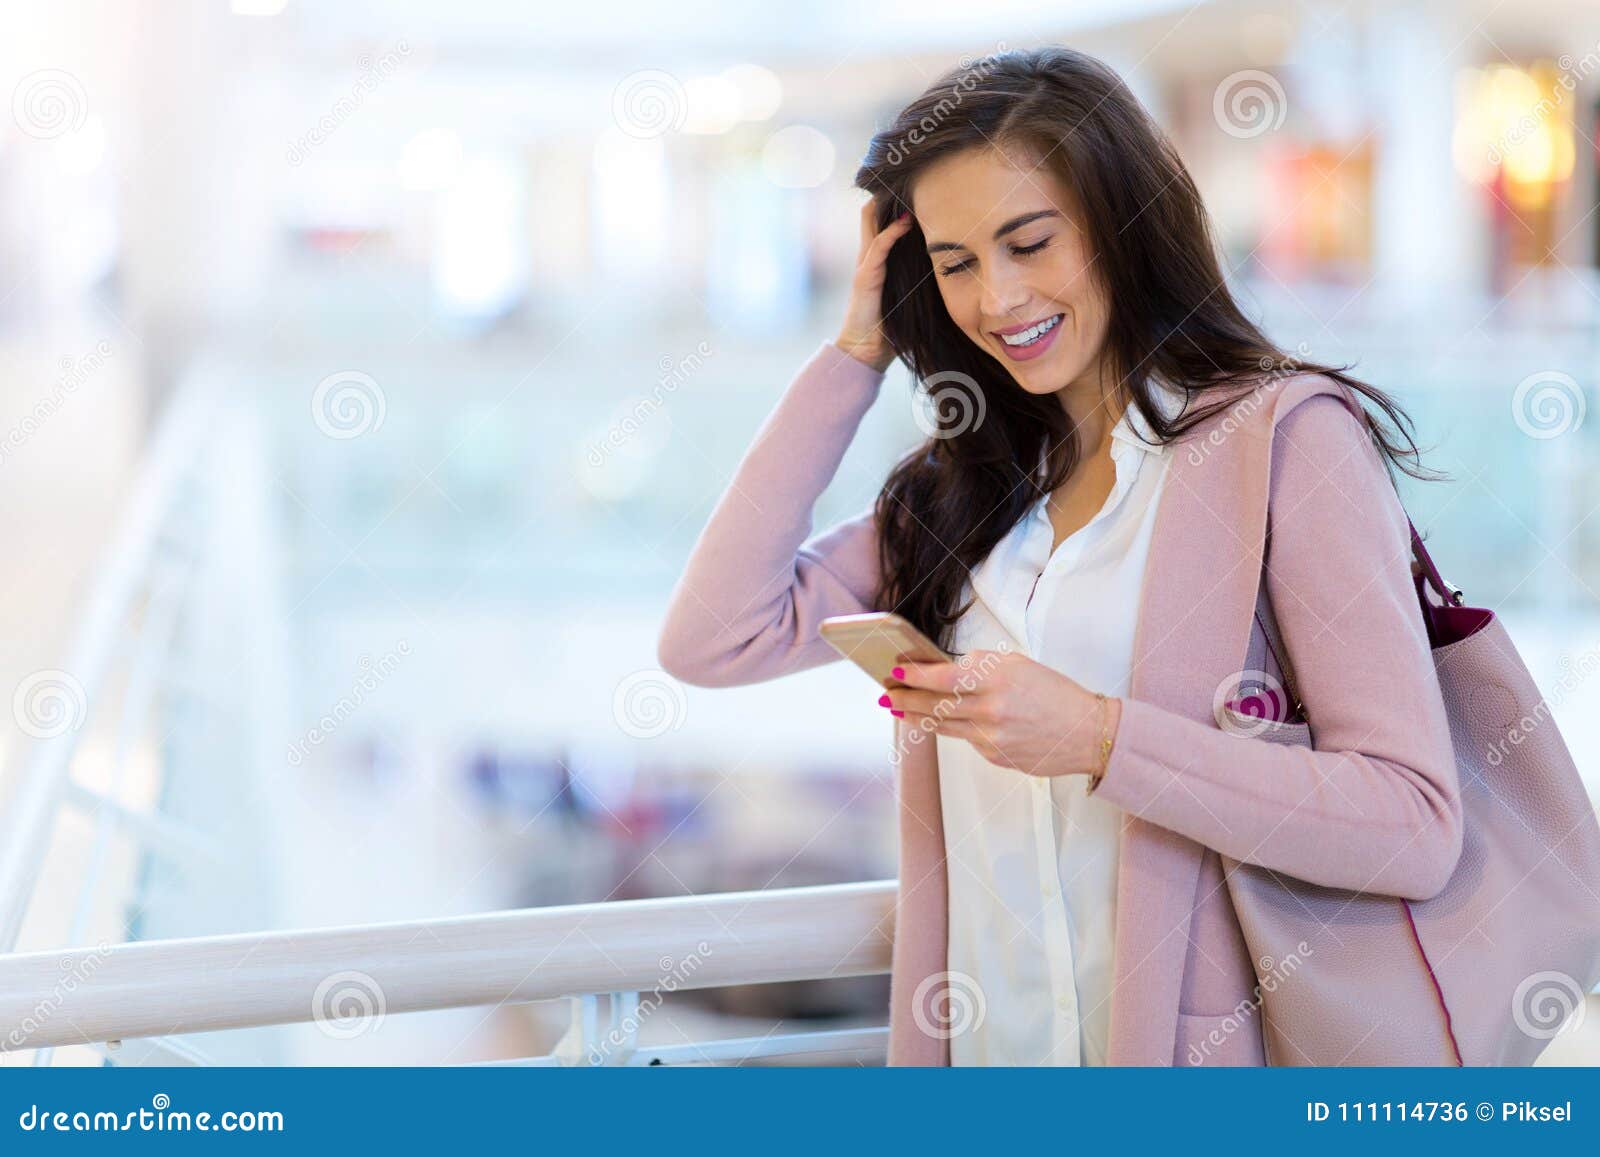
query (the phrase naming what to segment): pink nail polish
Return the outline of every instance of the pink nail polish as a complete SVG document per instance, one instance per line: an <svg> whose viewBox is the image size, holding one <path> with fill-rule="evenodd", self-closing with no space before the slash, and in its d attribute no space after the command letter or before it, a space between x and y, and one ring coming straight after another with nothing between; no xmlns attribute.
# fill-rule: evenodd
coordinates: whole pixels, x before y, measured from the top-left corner
<svg viewBox="0 0 1600 1157"><path fill-rule="evenodd" d="M891 715L898 717L902 717L906 714L903 710L891 709Z"/></svg>
<svg viewBox="0 0 1600 1157"><path fill-rule="evenodd" d="M887 694L880 696L878 703L880 706L887 707L891 707L891 701L888 695Z"/></svg>
<svg viewBox="0 0 1600 1157"><path fill-rule="evenodd" d="M891 671L891 677L898 679L904 679L905 675L905 671L902 667L896 666Z"/></svg>

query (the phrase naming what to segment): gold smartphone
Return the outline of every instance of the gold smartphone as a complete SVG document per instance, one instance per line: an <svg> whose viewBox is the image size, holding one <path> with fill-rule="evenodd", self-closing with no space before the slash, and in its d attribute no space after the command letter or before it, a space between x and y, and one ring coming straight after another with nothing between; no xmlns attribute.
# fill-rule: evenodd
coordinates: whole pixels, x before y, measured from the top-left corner
<svg viewBox="0 0 1600 1157"><path fill-rule="evenodd" d="M952 661L953 657L942 650L905 619L891 611L827 617L819 625L819 635L842 655L853 662L887 690L906 685L890 676L891 669L904 660L927 662Z"/></svg>

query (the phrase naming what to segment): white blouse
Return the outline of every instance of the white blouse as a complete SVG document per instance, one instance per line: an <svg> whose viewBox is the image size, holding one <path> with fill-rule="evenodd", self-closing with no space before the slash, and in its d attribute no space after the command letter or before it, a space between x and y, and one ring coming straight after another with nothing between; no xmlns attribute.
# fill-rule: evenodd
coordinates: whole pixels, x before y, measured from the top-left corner
<svg viewBox="0 0 1600 1157"><path fill-rule="evenodd" d="M1122 813L1114 804L1087 792L1085 776L1039 777L989 763L966 740L940 735L936 739L949 884L948 971L951 990L966 990L965 1016L949 1028L951 1065L1103 1065L1106 1061L1113 964L1118 852ZM977 598L956 625L953 645L958 652L1005 647L1059 670L1090 689L1121 697L1129 691L1138 603L1157 505L1171 449L1142 440L1150 431L1136 407L1130 405L1111 433L1115 480L1103 508L1051 552L1054 530L1042 497L970 575L966 594ZM1156 401L1170 416L1182 411L1183 394L1157 388Z"/></svg>

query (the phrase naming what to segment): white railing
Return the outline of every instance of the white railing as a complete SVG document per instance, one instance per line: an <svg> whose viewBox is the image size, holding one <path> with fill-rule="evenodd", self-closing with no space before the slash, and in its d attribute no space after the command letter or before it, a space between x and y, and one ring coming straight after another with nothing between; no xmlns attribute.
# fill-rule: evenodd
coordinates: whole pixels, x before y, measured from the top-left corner
<svg viewBox="0 0 1600 1157"><path fill-rule="evenodd" d="M59 696L52 710L64 712L35 727L22 747L18 779L0 821L0 953L15 948L64 802L98 811L98 832L84 883L88 893L97 879L111 828L135 818L119 807L114 796L74 784L71 770L87 726L120 663L129 675L115 729L113 784L119 778L147 708L154 678L171 639L172 616L190 572L186 519L194 514L189 504L205 460L206 437L217 395L198 380L173 399L147 452L114 537L103 554L63 665L55 674ZM158 826L146 831L150 847L159 850L170 832ZM128 626L140 609L147 611L136 630Z"/></svg>
<svg viewBox="0 0 1600 1157"><path fill-rule="evenodd" d="M99 1044L114 1063L207 1063L202 1048L170 1036L291 1023L322 1023L332 1035L349 1035L349 1007L369 1016L572 997L572 1026L549 1055L499 1063L530 1065L632 1065L733 1061L780 1055L824 1055L882 1063L888 1029L877 1027L641 1046L637 1031L670 992L732 985L883 974L889 971L897 885L888 881L566 906L387 924L145 942L0 957L0 1051ZM599 998L610 997L602 1020Z"/></svg>

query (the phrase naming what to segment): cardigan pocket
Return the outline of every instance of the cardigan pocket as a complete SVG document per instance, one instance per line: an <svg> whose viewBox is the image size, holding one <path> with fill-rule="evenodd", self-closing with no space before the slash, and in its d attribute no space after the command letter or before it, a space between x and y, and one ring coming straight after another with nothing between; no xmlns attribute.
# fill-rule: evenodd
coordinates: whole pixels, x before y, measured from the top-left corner
<svg viewBox="0 0 1600 1157"><path fill-rule="evenodd" d="M1261 1008L1246 1001L1242 1009L1219 1015L1179 1014L1173 1066L1241 1067L1266 1065L1260 1025Z"/></svg>

